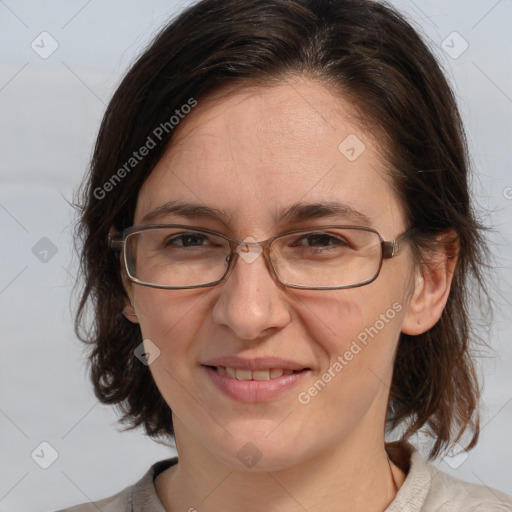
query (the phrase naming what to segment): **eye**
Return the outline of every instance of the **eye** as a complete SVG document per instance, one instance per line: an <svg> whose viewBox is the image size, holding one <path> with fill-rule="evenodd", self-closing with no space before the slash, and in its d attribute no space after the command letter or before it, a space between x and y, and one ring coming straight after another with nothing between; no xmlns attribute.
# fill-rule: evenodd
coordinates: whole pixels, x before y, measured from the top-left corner
<svg viewBox="0 0 512 512"><path fill-rule="evenodd" d="M164 245L167 247L172 245L186 247L193 247L204 246L208 244L209 240L207 236L199 233L185 233L179 235L170 237L165 241Z"/></svg>
<svg viewBox="0 0 512 512"><path fill-rule="evenodd" d="M349 245L346 240L338 236L335 236L328 233L318 232L320 233L311 233L302 237L293 243L292 246L299 246L315 248L316 247L321 247L336 246L341 247Z"/></svg>

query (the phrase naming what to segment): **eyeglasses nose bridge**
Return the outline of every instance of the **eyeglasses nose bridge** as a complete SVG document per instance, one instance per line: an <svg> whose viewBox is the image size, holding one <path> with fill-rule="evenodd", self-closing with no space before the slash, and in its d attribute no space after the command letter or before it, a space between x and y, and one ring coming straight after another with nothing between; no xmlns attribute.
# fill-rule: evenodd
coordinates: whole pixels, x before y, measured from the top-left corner
<svg viewBox="0 0 512 512"><path fill-rule="evenodd" d="M226 259L228 266L222 280L227 280L233 271L238 259L243 259L246 264L252 264L258 257L263 256L267 270L272 278L279 282L280 282L272 263L272 258L270 253L272 240L259 241L249 242L245 240L239 240L229 239L230 249L230 254L226 256ZM239 251L239 248L244 246L249 247L261 247L261 253L252 261L246 261Z"/></svg>

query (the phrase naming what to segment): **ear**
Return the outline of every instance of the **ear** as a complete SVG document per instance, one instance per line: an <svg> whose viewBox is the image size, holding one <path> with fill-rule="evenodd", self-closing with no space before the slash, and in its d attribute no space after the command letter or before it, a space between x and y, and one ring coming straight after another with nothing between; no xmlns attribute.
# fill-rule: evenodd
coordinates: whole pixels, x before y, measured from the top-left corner
<svg viewBox="0 0 512 512"><path fill-rule="evenodd" d="M123 316L128 320L133 323L139 323L138 318L133 307L131 303L128 302L128 299L127 302L122 311Z"/></svg>
<svg viewBox="0 0 512 512"><path fill-rule="evenodd" d="M134 300L132 290L132 284L128 278L124 264L124 261L121 255L119 259L120 263L122 283L127 296L125 299L125 304L122 310L122 315L129 321L133 323L139 323L135 310L132 304ZM109 234L116 234L117 230L112 226L110 229Z"/></svg>
<svg viewBox="0 0 512 512"><path fill-rule="evenodd" d="M441 316L449 296L453 276L458 258L459 244L457 233L452 230L436 237L435 247L428 259L417 271L415 278L413 294L408 305L402 326L402 332L409 335L418 335L424 333L435 325Z"/></svg>
<svg viewBox="0 0 512 512"><path fill-rule="evenodd" d="M126 292L127 296L125 299L125 304L122 311L123 316L128 320L133 323L139 323L135 310L133 306L134 299L132 291L132 284L129 280L127 276L123 265L121 270L123 286Z"/></svg>

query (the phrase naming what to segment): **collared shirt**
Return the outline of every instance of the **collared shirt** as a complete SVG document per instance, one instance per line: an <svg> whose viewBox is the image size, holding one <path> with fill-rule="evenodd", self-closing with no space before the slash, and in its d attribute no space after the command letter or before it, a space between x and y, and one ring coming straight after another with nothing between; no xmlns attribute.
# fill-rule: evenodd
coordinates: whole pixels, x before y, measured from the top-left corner
<svg viewBox="0 0 512 512"><path fill-rule="evenodd" d="M409 469L405 480L392 503L386 508L385 512L512 512L512 498L494 489L482 485L472 484L455 478L443 472L425 460L417 450L412 450L409 462ZM154 480L159 474L178 462L177 457L160 461L154 464L137 483L108 498L92 503L87 503L64 509L58 512L166 512L156 492Z"/></svg>

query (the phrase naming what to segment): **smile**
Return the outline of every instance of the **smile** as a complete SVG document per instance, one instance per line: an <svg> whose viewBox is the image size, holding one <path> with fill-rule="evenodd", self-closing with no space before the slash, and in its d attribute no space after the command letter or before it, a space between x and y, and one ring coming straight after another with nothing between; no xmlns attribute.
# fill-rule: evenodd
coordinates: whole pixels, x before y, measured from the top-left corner
<svg viewBox="0 0 512 512"><path fill-rule="evenodd" d="M247 369L239 369L221 366L213 367L219 374L227 376L234 379L247 381L248 380L252 380L263 381L278 378L284 375L290 375L297 372L293 370L278 368L265 369L252 371Z"/></svg>
<svg viewBox="0 0 512 512"><path fill-rule="evenodd" d="M274 367L253 369L224 366L202 365L209 380L218 391L236 401L246 403L263 403L276 399L296 387L303 378L310 373L310 368L296 369L290 369Z"/></svg>

